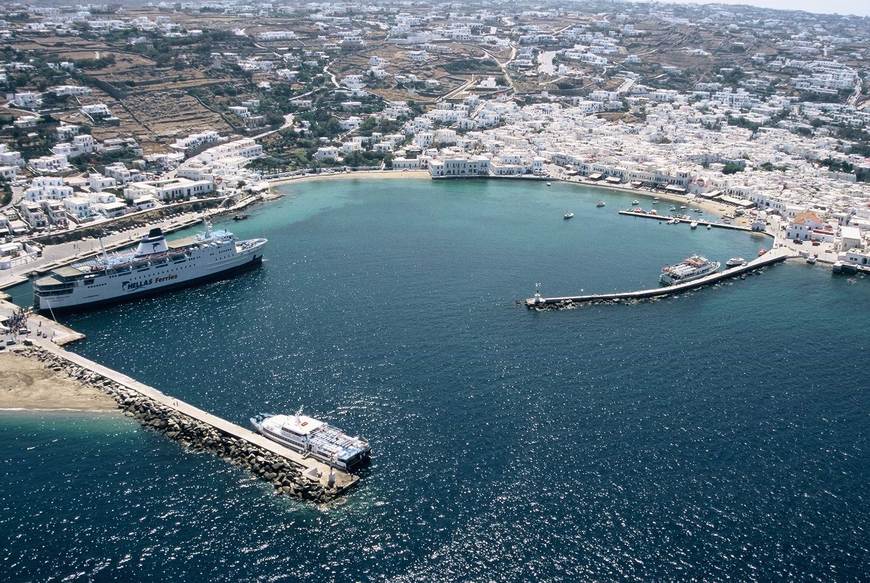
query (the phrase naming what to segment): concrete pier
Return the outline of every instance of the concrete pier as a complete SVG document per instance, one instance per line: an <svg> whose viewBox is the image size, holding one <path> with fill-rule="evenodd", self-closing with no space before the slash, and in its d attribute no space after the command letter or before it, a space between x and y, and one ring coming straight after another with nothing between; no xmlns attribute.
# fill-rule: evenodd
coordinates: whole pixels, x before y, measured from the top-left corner
<svg viewBox="0 0 870 583"><path fill-rule="evenodd" d="M716 228L735 230L747 232L756 232L762 235L766 235L766 233L761 231L754 231L751 228L743 226L704 220L702 219L684 218L666 215L651 214L647 212L642 212L627 210L619 210L620 215L651 219L662 221L668 221L676 219L681 223L689 224L693 222L697 222L699 227L705 227L709 226Z"/></svg>
<svg viewBox="0 0 870 583"><path fill-rule="evenodd" d="M671 286L634 291L603 294L549 297L544 297L537 294L533 297L525 300L526 307L530 309L552 309L569 308L579 304L598 303L610 303L635 300L641 300L666 297L702 287L714 284L726 279L739 276L766 266L781 262L793 256L792 252L783 248L775 248L742 266L727 269L689 282Z"/></svg>
<svg viewBox="0 0 870 583"><path fill-rule="evenodd" d="M279 493L318 503L328 502L342 494L359 480L358 476L331 467L326 464L285 447L256 433L161 392L121 373L65 350L45 339L38 338L28 342L24 354L38 359L82 382L86 382L112 396L127 415L139 419L142 424L161 432L188 447L211 451L232 462L246 467L259 477L273 484Z"/></svg>

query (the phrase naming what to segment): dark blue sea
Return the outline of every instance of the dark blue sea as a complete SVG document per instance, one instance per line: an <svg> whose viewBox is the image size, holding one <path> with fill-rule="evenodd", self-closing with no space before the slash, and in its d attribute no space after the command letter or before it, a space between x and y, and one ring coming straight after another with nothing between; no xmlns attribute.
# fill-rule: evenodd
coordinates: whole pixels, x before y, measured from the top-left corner
<svg viewBox="0 0 870 583"><path fill-rule="evenodd" d="M338 504L323 509L274 495L271 487L212 455L193 453L117 414L0 413L0 578L4 581L774 581L854 581L870 579L870 361L870 280L831 276L829 269L793 264L774 266L762 274L657 303L536 313L514 303L532 294L536 281L550 295L655 287L661 266L697 252L723 262L735 254L750 258L770 241L743 233L673 226L616 215L633 196L562 184L485 181L439 182L404 180L320 182L285 186L282 201L254 209L248 221L223 224L242 237L266 236L270 242L262 268L228 280L65 318L88 337L70 349L241 424L253 413L304 411L371 440L376 454L359 487ZM15 297L29 303L24 287Z"/></svg>

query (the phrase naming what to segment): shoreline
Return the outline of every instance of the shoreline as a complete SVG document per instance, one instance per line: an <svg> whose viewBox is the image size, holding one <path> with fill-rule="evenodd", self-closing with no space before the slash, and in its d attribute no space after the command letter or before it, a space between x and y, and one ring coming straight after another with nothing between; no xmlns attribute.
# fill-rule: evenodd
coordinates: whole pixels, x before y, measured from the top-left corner
<svg viewBox="0 0 870 583"><path fill-rule="evenodd" d="M22 354L18 351L4 351L0 356L0 411L33 412L47 412L51 411L101 413L117 411L117 403L103 392L87 384L71 378L56 368Z"/></svg>
<svg viewBox="0 0 870 583"><path fill-rule="evenodd" d="M339 172L333 173L311 174L268 180L270 190L275 187L287 184L311 182L360 178L363 179L398 179L402 178L411 179L422 179L427 178L431 179L429 172L424 170L377 170L375 171Z"/></svg>
<svg viewBox="0 0 870 583"><path fill-rule="evenodd" d="M733 209L721 203L698 197L690 199L685 196L671 193L654 191L643 188L635 188L621 184L617 185L584 180L575 180L550 176L536 177L536 181L547 181L556 182L624 193L650 199L658 198L659 201L700 208L706 213L718 217L722 217ZM366 171L320 174L309 174L293 177L282 178L268 181L270 190L287 184L333 180L364 179L426 179L433 180L427 170L378 170L376 171ZM507 176L494 176L468 177L460 176L455 179L514 180L527 177ZM746 222L742 217L736 217L735 224Z"/></svg>

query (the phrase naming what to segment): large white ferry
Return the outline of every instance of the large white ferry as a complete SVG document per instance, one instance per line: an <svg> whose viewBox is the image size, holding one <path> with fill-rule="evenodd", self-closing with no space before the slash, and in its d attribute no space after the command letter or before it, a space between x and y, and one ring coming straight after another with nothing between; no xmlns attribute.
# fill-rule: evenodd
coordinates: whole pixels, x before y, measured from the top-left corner
<svg viewBox="0 0 870 583"><path fill-rule="evenodd" d="M316 419L302 414L301 410L294 415L271 415L261 414L251 419L253 426L264 436L293 450L312 457L339 469L349 470L370 460L371 447L364 438L348 436L338 429Z"/></svg>
<svg viewBox="0 0 870 583"><path fill-rule="evenodd" d="M222 230L213 230L206 221L206 231L195 236L167 242L160 228L155 228L142 238L134 251L109 255L105 254L95 259L54 270L47 276L36 280L33 285L34 303L40 311L58 311L124 300L197 283L249 267L261 264L266 239L237 240L232 233Z"/></svg>
<svg viewBox="0 0 870 583"><path fill-rule="evenodd" d="M660 277L660 283L664 285L674 285L694 280L711 274L717 271L721 267L719 262L711 261L702 256L694 255L675 265L665 266L662 270Z"/></svg>

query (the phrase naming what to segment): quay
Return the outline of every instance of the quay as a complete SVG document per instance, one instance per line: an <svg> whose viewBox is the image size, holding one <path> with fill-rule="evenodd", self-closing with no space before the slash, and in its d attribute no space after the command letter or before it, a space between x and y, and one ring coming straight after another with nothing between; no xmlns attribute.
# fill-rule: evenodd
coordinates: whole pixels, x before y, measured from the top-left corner
<svg viewBox="0 0 870 583"><path fill-rule="evenodd" d="M42 259L34 259L26 263L15 265L10 269L0 273L0 290L15 286L26 282L33 276L42 275L60 267L94 258L106 252L113 252L138 244L138 239L135 234L129 237L84 251L69 254L52 260ZM168 234L197 224L208 218L228 214L242 210L263 199L262 195L252 195L233 205L224 207L223 203L216 208L187 215L179 218L166 221L157 221L164 233ZM129 220L139 214L152 212L156 209L149 210L122 216L108 222L100 227L111 228L112 223L120 221ZM148 225L142 231L147 234Z"/></svg>
<svg viewBox="0 0 870 583"><path fill-rule="evenodd" d="M710 226L714 228L718 228L742 231L747 232L755 232L761 234L767 234L762 231L755 231L750 227L710 221L666 215L653 214L648 212L643 212L627 210L619 210L620 215L652 219L663 221L677 220L681 223L689 224L693 222L697 222L699 227L703 227Z"/></svg>
<svg viewBox="0 0 870 583"><path fill-rule="evenodd" d="M246 468L258 477L272 484L277 493L316 503L327 503L340 496L359 481L359 477L285 447L255 432L216 416L118 372L58 346L47 337L24 338L21 343L10 348L16 352L44 363L51 369L98 390L113 398L126 416L135 418L143 425L161 433L190 449L214 453L232 463Z"/></svg>
<svg viewBox="0 0 870 583"><path fill-rule="evenodd" d="M525 300L526 308L535 310L568 308L578 304L597 303L618 303L623 301L642 300L670 296L717 283L728 278L737 277L758 269L784 261L794 255L790 250L780 247L771 250L744 265L722 271L688 282L671 286L634 291L602 294L550 297L544 297L537 293L531 298Z"/></svg>

